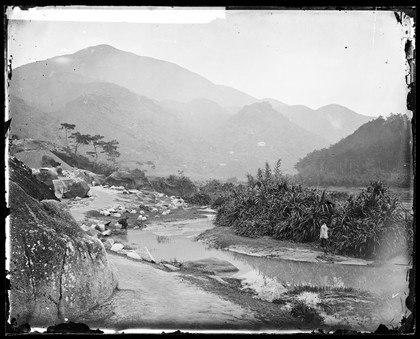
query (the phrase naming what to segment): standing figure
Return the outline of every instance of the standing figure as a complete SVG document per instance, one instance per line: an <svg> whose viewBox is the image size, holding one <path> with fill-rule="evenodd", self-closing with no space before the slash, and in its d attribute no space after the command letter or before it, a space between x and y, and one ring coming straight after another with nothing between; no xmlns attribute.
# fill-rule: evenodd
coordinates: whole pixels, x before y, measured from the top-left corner
<svg viewBox="0 0 420 339"><path fill-rule="evenodd" d="M128 228L128 221L127 223L128 218L126 215L125 217L120 219L119 221L118 219L118 223L122 225L122 229L125 230Z"/></svg>
<svg viewBox="0 0 420 339"><path fill-rule="evenodd" d="M321 247L324 248L325 248L327 244L328 234L328 228L325 222L321 226L320 231L320 235Z"/></svg>

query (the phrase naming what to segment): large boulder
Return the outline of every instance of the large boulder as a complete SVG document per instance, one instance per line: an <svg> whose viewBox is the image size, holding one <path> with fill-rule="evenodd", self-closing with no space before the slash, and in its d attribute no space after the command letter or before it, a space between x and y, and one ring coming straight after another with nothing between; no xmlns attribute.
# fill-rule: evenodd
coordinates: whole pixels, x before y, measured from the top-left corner
<svg viewBox="0 0 420 339"><path fill-rule="evenodd" d="M63 198L73 198L78 197L82 198L86 197L90 189L89 185L84 181L80 179L81 180L67 179L62 179L62 184L63 182L67 189L63 194Z"/></svg>
<svg viewBox="0 0 420 339"><path fill-rule="evenodd" d="M193 261L187 261L182 264L184 268L192 269L202 271L208 273L216 273L237 272L239 269L235 266L227 261L212 257Z"/></svg>
<svg viewBox="0 0 420 339"><path fill-rule="evenodd" d="M93 173L93 172L85 170L79 170L79 172L78 177L82 178L88 183L91 185L103 185L105 182L105 175Z"/></svg>
<svg viewBox="0 0 420 339"><path fill-rule="evenodd" d="M53 180L54 180L58 179L58 175L56 170L53 168L44 167L42 168L36 169L32 172L36 179L44 184L53 191L54 187Z"/></svg>
<svg viewBox="0 0 420 339"><path fill-rule="evenodd" d="M169 196L178 196L183 198L187 198L192 196L199 191L190 179L186 177L180 177L173 175L168 176L170 177L165 178L159 177L151 179L151 183L154 189L158 192L164 193Z"/></svg>
<svg viewBox="0 0 420 339"><path fill-rule="evenodd" d="M144 172L138 169L130 171L115 171L109 176L105 179L105 183L114 186L123 186L128 189L148 189L152 188L151 185Z"/></svg>
<svg viewBox="0 0 420 339"><path fill-rule="evenodd" d="M110 297L117 285L117 281L113 267L108 260L106 251L101 241L85 235L72 216L64 203L51 200L39 202L31 197L16 183L11 181L9 194L10 212L10 275L11 289L9 294L10 304L10 316L15 318L22 323L29 323L33 326L46 326L82 315L93 307L103 302Z"/></svg>
<svg viewBox="0 0 420 339"><path fill-rule="evenodd" d="M54 190L51 189L46 185L35 178L32 174L32 170L26 165L15 157L9 157L9 179L20 185L20 187L24 190L26 194L37 200L51 199L58 200L54 194Z"/></svg>

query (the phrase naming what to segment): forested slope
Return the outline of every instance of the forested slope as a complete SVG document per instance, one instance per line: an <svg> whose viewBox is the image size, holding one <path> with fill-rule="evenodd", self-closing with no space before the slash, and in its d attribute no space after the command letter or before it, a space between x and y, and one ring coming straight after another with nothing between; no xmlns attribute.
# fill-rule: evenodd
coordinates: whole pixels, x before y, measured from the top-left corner
<svg viewBox="0 0 420 339"><path fill-rule="evenodd" d="M314 185L365 185L371 181L380 179L391 186L408 187L411 182L411 158L412 142L411 123L407 115L392 114L386 118L380 117L363 125L351 135L332 146L326 149L318 150L312 152L298 162L295 166L298 172L297 178L305 184Z"/></svg>

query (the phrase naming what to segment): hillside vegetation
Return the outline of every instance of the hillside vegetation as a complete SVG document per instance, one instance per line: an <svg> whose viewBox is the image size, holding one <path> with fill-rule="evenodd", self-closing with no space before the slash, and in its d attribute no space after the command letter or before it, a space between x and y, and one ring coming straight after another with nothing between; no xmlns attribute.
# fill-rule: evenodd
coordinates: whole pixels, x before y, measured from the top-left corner
<svg viewBox="0 0 420 339"><path fill-rule="evenodd" d="M342 185L355 186L365 185L374 180L381 180L389 185L400 187L411 187L411 152L412 148L411 139L411 124L409 119L406 115L392 114L387 118L380 117L363 125L352 134L329 148L314 151L298 161L295 167L298 172L297 180L309 185L333 185L338 186Z"/></svg>

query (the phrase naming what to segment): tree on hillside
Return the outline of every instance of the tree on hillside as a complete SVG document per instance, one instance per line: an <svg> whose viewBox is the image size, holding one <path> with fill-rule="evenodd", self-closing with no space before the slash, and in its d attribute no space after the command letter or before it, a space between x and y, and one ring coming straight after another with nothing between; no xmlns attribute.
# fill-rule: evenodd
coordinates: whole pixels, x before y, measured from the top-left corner
<svg viewBox="0 0 420 339"><path fill-rule="evenodd" d="M87 152L87 153L95 156L95 162L97 161L98 157L98 148L101 147L104 142L101 140L105 137L103 136L98 134L91 137L91 140L94 150L93 152Z"/></svg>
<svg viewBox="0 0 420 339"><path fill-rule="evenodd" d="M75 139L74 140L75 154L77 154L78 146L83 145L89 145L92 140L92 136L89 134L82 134L79 132L74 132L76 133L72 133L69 138Z"/></svg>
<svg viewBox="0 0 420 339"><path fill-rule="evenodd" d="M77 126L75 124L63 123L61 123L61 127L58 129L63 130L64 128L65 132L66 142L66 146L68 149L68 139L67 134L68 136L68 131L75 130L73 129Z"/></svg>
<svg viewBox="0 0 420 339"><path fill-rule="evenodd" d="M100 146L101 146L103 150L101 153L105 153L107 157L107 160L111 161L114 165L116 162L116 158L120 156L120 153L117 151L119 143L117 140L114 139L108 142L101 142Z"/></svg>

